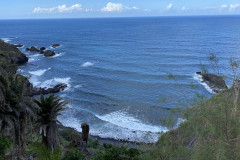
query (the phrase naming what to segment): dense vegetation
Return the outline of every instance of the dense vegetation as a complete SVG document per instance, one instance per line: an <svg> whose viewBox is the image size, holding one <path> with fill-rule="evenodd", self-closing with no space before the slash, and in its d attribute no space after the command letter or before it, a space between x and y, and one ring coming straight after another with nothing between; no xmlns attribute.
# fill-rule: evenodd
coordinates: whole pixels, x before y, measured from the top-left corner
<svg viewBox="0 0 240 160"><path fill-rule="evenodd" d="M136 160L140 159L147 160L196 160L211 160L240 159L240 109L238 71L239 63L231 58L231 65L234 75L234 85L229 89L224 90L208 99L202 95L196 94L196 98L191 101L184 109L176 110L183 116L184 122L176 129L170 131L162 135L156 144L148 144L139 145L138 149L125 146L120 147L108 144L101 145L98 141L89 140L87 149L83 149L80 134L73 129L62 127L57 118L65 108L67 102L56 96L52 95L48 96L32 97L30 95L32 87L27 78L17 74L16 75L17 65L26 62L27 58L18 49L11 45L7 44L0 40L0 132L0 160L5 159L22 159L67 160L84 160L88 159L97 160ZM216 57L212 57L213 65L217 66Z"/></svg>

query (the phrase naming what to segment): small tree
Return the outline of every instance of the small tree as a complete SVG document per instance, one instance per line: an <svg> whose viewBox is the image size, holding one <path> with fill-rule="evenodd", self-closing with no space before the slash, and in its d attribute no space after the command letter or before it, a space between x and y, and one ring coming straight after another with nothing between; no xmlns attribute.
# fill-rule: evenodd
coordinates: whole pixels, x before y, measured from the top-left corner
<svg viewBox="0 0 240 160"><path fill-rule="evenodd" d="M63 100L57 96L51 95L50 96L45 98L43 95L41 95L39 100L35 99L35 103L40 107L40 111L38 114L37 126L40 130L40 134L42 135L42 142L46 147L52 151L57 147L57 128L58 130L57 124L61 124L57 119L58 116L61 115L61 111L65 110L64 106L69 102Z"/></svg>

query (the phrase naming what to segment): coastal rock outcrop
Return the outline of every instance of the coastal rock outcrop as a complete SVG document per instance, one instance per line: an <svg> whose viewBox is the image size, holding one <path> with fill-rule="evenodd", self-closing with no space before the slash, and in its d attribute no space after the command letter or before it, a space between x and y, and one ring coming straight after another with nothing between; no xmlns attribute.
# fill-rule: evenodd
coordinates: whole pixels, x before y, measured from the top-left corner
<svg viewBox="0 0 240 160"><path fill-rule="evenodd" d="M60 44L55 44L51 46L54 48L56 48L60 46Z"/></svg>
<svg viewBox="0 0 240 160"><path fill-rule="evenodd" d="M30 48L26 48L26 51L34 52L38 52L41 51L36 48L37 47L32 46Z"/></svg>
<svg viewBox="0 0 240 160"><path fill-rule="evenodd" d="M40 50L40 51L44 51L46 48L45 47L41 47Z"/></svg>
<svg viewBox="0 0 240 160"><path fill-rule="evenodd" d="M44 52L44 56L49 57L56 55L55 54L55 52L50 50L48 50Z"/></svg>
<svg viewBox="0 0 240 160"><path fill-rule="evenodd" d="M205 82L213 91L217 93L222 90L225 89L227 89L228 88L224 80L223 81L223 77L216 75L208 73L202 74L204 73L198 72L195 73L202 76L202 82Z"/></svg>
<svg viewBox="0 0 240 160"><path fill-rule="evenodd" d="M4 41L0 40L0 58L1 62L14 64L18 64L20 65L25 63L28 62L28 59L25 54L24 54L20 51L14 46L10 44L5 43Z"/></svg>
<svg viewBox="0 0 240 160"><path fill-rule="evenodd" d="M34 95L38 95L43 94L43 95L47 94L56 93L62 91L66 88L67 88L67 84L61 83L59 84L58 84L52 88L33 88L33 91L32 96Z"/></svg>

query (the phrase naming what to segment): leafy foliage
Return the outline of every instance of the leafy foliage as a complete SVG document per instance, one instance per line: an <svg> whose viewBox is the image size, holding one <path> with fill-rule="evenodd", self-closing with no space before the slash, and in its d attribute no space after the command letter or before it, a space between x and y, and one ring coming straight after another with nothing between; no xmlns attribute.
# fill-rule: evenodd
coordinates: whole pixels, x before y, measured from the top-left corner
<svg viewBox="0 0 240 160"><path fill-rule="evenodd" d="M11 144L11 143L6 137L0 136L0 160L4 160L6 150L10 148Z"/></svg>
<svg viewBox="0 0 240 160"><path fill-rule="evenodd" d="M92 159L97 160L137 160L140 154L140 151L137 149L133 148L127 149L127 147L121 146L122 147L115 146L108 144L104 144L104 146L105 150L100 153L95 157Z"/></svg>
<svg viewBox="0 0 240 160"><path fill-rule="evenodd" d="M35 142L37 143L32 143L29 147L28 149L30 153L35 153L37 156L37 160L61 160L62 158L62 152L61 148L57 148L52 152L45 146L40 143Z"/></svg>
<svg viewBox="0 0 240 160"><path fill-rule="evenodd" d="M66 160L85 160L86 159L84 154L82 153L77 149L70 149L65 155L63 159Z"/></svg>
<svg viewBox="0 0 240 160"><path fill-rule="evenodd" d="M37 128L39 128L42 135L42 143L48 148L52 151L57 147L57 123L60 124L61 124L57 119L58 116L61 115L61 111L65 110L64 105L65 105L69 102L63 100L57 96L51 95L50 96L45 98L43 95L41 95L39 100L35 99L34 101L38 106L40 108L40 112L38 113Z"/></svg>

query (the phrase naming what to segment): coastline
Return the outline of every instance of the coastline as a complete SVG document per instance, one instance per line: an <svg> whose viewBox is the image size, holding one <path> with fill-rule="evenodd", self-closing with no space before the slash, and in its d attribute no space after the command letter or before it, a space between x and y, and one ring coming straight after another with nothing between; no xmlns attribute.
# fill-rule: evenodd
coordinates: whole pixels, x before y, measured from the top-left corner
<svg viewBox="0 0 240 160"><path fill-rule="evenodd" d="M12 63L17 64L17 68L13 71L14 74L18 74L26 78L29 83L29 86L30 92L37 92L35 91L34 91L33 84L29 81L29 77L25 77L25 76L21 74L16 72L18 68L18 66L28 63L29 59L26 54L22 53L18 48L20 48L15 46L15 45L8 43L10 42L5 42L5 41L1 39L2 42L0 42L7 46L13 50L17 53L15 56L11 57L13 59L19 59L19 62L16 60L17 61ZM140 146L142 144L148 144L143 142L142 143L129 141L125 140L119 140L112 138L103 138L99 136L94 136L90 134L89 137L90 139L94 140L98 140L100 144L104 144L105 143L114 145L119 146L126 146L129 148L136 148ZM59 128L59 130L70 130L77 133L77 134L81 135L81 132L78 132L75 128L64 126L58 126ZM28 95L35 96L30 93L28 93L30 94ZM61 92L61 90L57 91L60 92Z"/></svg>
<svg viewBox="0 0 240 160"><path fill-rule="evenodd" d="M104 143L109 144L115 145L120 147L121 146L127 146L129 148L137 148L141 146L142 145L150 145L153 143L147 143L149 144L142 142L143 143L129 141L125 140L119 140L111 138L102 138L98 136L95 136L90 134L89 137L92 140L96 140L100 143L99 144L103 145ZM67 127L63 125L59 126L58 125L59 131L68 130L69 130L78 134L81 135L81 132L78 132L75 128L69 127Z"/></svg>

